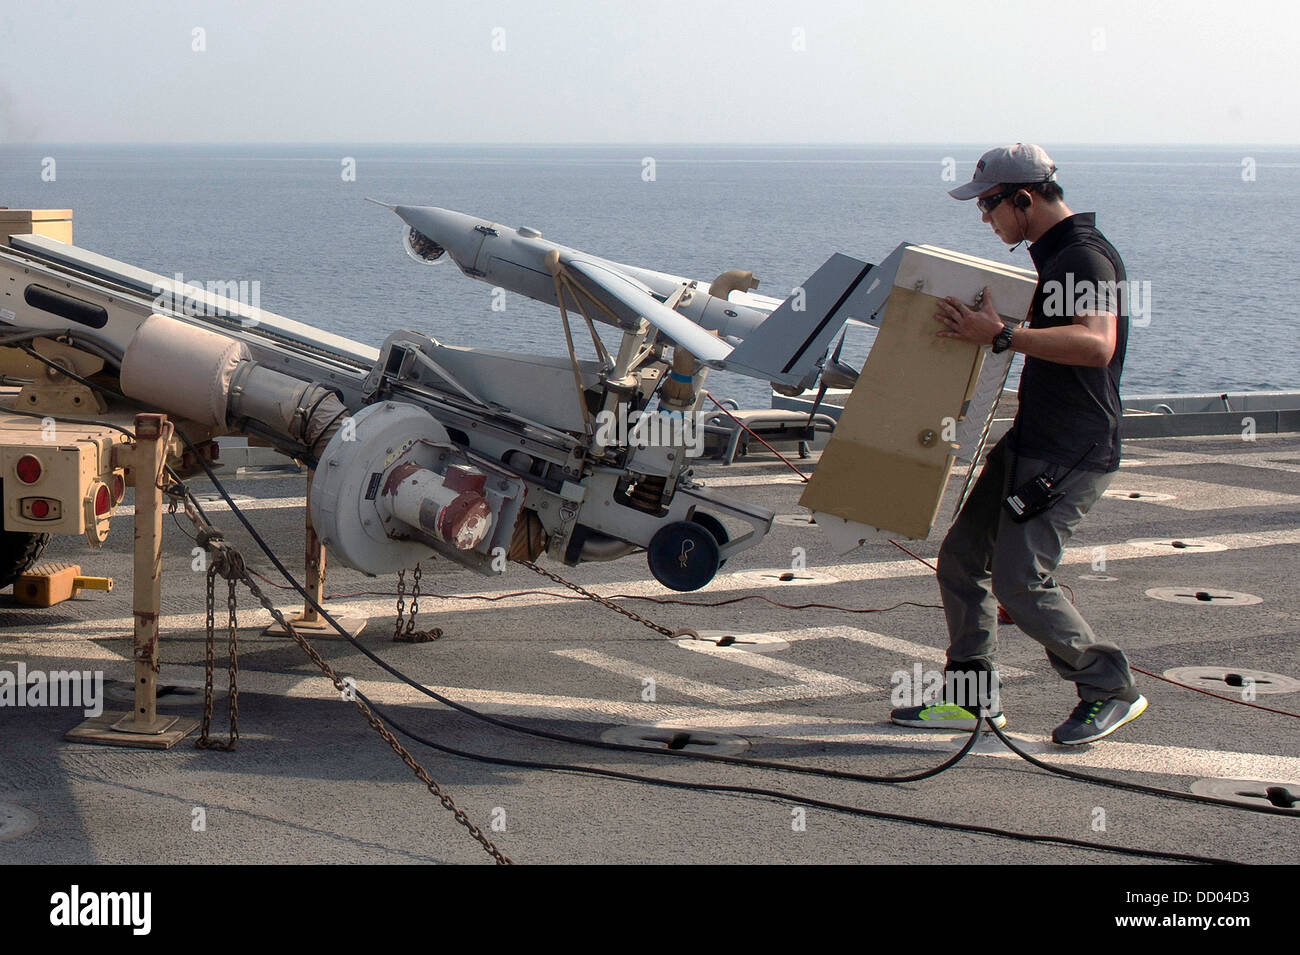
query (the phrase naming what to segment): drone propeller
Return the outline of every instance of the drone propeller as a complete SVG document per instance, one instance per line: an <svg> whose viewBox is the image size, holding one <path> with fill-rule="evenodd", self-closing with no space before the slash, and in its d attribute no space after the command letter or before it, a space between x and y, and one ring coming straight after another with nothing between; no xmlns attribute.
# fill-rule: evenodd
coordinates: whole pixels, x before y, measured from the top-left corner
<svg viewBox="0 0 1300 955"><path fill-rule="evenodd" d="M820 386L809 417L808 426L812 426L815 417L829 386L833 384L837 387L843 387L852 388L856 382L858 375L850 368L840 362L840 357L847 333L847 328L842 334L829 360L824 364L820 378Z"/></svg>

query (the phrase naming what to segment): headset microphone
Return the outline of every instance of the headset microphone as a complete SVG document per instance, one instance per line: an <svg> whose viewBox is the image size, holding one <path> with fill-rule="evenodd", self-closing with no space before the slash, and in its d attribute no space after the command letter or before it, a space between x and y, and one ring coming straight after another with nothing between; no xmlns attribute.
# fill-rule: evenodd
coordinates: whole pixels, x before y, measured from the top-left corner
<svg viewBox="0 0 1300 955"><path fill-rule="evenodd" d="M1028 194L1022 190L1015 195L1012 200L1013 206L1017 211L1021 212L1025 219L1022 229L1022 238L1012 247L1010 251L1015 252L1027 239L1027 215L1023 212L1031 206L1031 200Z"/></svg>

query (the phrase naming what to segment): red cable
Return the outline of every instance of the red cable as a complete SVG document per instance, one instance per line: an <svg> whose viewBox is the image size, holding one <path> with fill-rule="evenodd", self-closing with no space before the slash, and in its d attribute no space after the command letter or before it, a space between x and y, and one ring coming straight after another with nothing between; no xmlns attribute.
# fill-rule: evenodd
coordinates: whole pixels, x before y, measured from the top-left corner
<svg viewBox="0 0 1300 955"><path fill-rule="evenodd" d="M805 482L810 481L810 477L804 473L760 436L737 418L706 390L702 392L725 414L730 418L742 429L747 432L775 455L801 478Z"/></svg>
<svg viewBox="0 0 1300 955"><path fill-rule="evenodd" d="M790 610L827 609L849 613L874 613L890 611L902 606L908 605L931 609L942 609L939 605L922 604L911 601L903 601L892 606L883 608L847 608L836 605L817 603L798 605L784 604L760 594L751 594L714 602L685 600L626 594L614 594L604 598L612 600L622 599L646 601L662 605L671 604L700 607L719 607L750 599L759 599L781 608ZM495 595L479 595L424 593L420 597L435 599L479 600L489 602L494 602L519 596L540 595L570 600L586 600L587 598L576 594L552 592L541 590L526 590ZM350 593L333 593L325 595L324 600L345 599L363 596L396 597L396 593L388 592L362 591ZM282 589L294 589L290 586L277 584L251 569L250 573L269 585Z"/></svg>
<svg viewBox="0 0 1300 955"><path fill-rule="evenodd" d="M1288 711L1277 709L1219 694L1183 683L1130 664L1130 669L1165 682L1229 702L1247 706L1268 712L1300 719L1300 714ZM931 569L938 569L896 541L891 540L890 542ZM1067 585L1061 585L1069 594L1070 603L1074 603L1074 593ZM998 609L1005 613L1000 604Z"/></svg>
<svg viewBox="0 0 1300 955"><path fill-rule="evenodd" d="M915 559L931 569L937 571L937 567L919 556L897 541L891 539L889 542Z"/></svg>
<svg viewBox="0 0 1300 955"><path fill-rule="evenodd" d="M817 603L788 605L759 594L752 594L715 602L703 602L616 593L605 598L612 600L622 599L646 601L661 605L676 605L700 607L720 607L750 599L758 599L783 609L793 610L822 609L861 614L888 612L907 605L930 609L943 609L939 606L906 601L885 608L847 608L836 605ZM1137 666L1130 664L1132 670L1167 683L1228 702L1246 706L1279 715L1300 719L1300 714L1222 695L1177 681ZM583 596L536 590L527 590L497 595L446 595L430 593L422 595L434 599L480 600L490 602L526 595L541 595L565 599L586 600ZM393 593L365 591L354 593L337 593L326 595L325 599L350 598L360 596L397 596ZM889 541L897 547L931 569L937 568L895 540ZM278 584L255 571L248 571L264 582L280 589L293 589L287 585Z"/></svg>
<svg viewBox="0 0 1300 955"><path fill-rule="evenodd" d="M1273 708L1228 696L1221 695L1204 689L1186 684L1130 664L1130 669L1165 682L1226 701L1243 705L1273 713L1300 719L1300 714L1288 711Z"/></svg>

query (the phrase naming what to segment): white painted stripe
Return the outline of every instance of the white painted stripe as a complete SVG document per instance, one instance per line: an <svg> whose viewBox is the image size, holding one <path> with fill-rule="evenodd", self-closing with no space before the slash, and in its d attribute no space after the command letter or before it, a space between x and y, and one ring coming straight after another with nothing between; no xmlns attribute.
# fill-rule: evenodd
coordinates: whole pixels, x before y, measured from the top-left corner
<svg viewBox="0 0 1300 955"><path fill-rule="evenodd" d="M614 701L454 687L438 686L429 688L458 702L495 715L599 723L636 723L666 727L724 731L755 738L774 738L823 742L868 743L924 752L951 752L965 741L965 734L947 734L851 720L786 713L739 711L685 705ZM1221 777L1300 781L1300 758L1265 754L1163 746L1112 739L1082 750L1065 750L1037 737L1008 733L1018 746L1056 766L1133 773L1156 773L1193 778ZM240 669L240 690L299 698L341 700L338 692L325 678ZM363 678L357 681L358 688L379 705L435 704L419 692L402 683L373 681ZM163 666L160 683L201 688L204 670L193 666ZM1018 760L994 738L986 735L971 755ZM133 675L129 661L105 666L106 677L129 682ZM1140 721L1120 732L1132 735L1141 732Z"/></svg>
<svg viewBox="0 0 1300 955"><path fill-rule="evenodd" d="M729 474L718 476L709 475L701 478L702 482L709 489L725 487L781 485L799 485L805 483L802 478L787 469L782 473L765 472L761 473Z"/></svg>
<svg viewBox="0 0 1300 955"><path fill-rule="evenodd" d="M946 651L941 648L918 643L852 627L834 627L814 628L780 633L781 638L791 642L814 639L843 639L876 647L904 657L911 661L919 659L942 663L946 662ZM1018 678L1032 675L1029 671L1007 665L999 665L998 670L1002 678Z"/></svg>
<svg viewBox="0 0 1300 955"><path fill-rule="evenodd" d="M1140 453L1145 460L1140 463L1134 462L1131 466L1140 466L1153 468L1192 465L1232 465L1290 472L1300 472L1300 463L1285 458L1300 458L1300 454L1294 446L1283 446L1275 450L1245 451L1235 451L1217 454L1213 453L1168 451L1143 448ZM1121 461L1121 466L1128 462Z"/></svg>
<svg viewBox="0 0 1300 955"><path fill-rule="evenodd" d="M1284 506L1294 507L1300 500L1300 495L1283 493L1261 489L1232 486L1199 481L1168 478L1133 473L1124 475L1122 490L1173 495L1173 500L1147 499L1141 502L1187 511L1229 511L1247 507Z"/></svg>
<svg viewBox="0 0 1300 955"><path fill-rule="evenodd" d="M107 661L118 662L132 659L133 649L130 639L123 639L120 651L89 640L12 639L6 638L0 649L0 668L14 665L11 661L41 659L88 661Z"/></svg>
<svg viewBox="0 0 1300 955"><path fill-rule="evenodd" d="M732 690L628 661L599 651L583 649L552 650L555 655L585 663L629 680L629 691L639 693L644 679L650 678L655 680L657 690L677 692L717 705L732 706L879 692L879 688L765 656L754 654L737 655L730 658L731 662L798 680L792 685Z"/></svg>
<svg viewBox="0 0 1300 955"><path fill-rule="evenodd" d="M1060 566L1091 565L1097 546L1104 546L1107 562L1154 558L1194 560L1194 551L1173 549L1166 544L1121 542L1067 548ZM900 560L828 565L818 571L836 577L842 583L932 576L933 571L911 558ZM422 608L433 616L446 613L465 614L502 608L514 609L569 602L566 598L530 595L489 603L421 596ZM1227 551L1300 544L1300 527L1196 538L1222 544ZM42 625L42 633L98 632L107 635L132 631L134 623L130 616L111 619L59 622ZM392 603L388 598L369 600L328 601L325 608L335 616L379 617L391 613ZM700 600L762 589L769 595L781 587L757 588L738 574L722 574L697 594ZM591 591L606 596L618 594L663 597L666 591L653 579L587 585ZM205 624L203 613L165 615L159 623L163 631L195 629ZM510 588L474 590L480 595L497 596L534 587L537 579L520 571L512 572ZM689 613L691 608L671 606L661 611L652 607L645 612L652 615ZM290 615L301 609L301 604L279 605ZM259 627L270 623L270 617L258 609ZM0 615L0 634L6 631L4 615ZM855 602L837 594L835 600Z"/></svg>
<svg viewBox="0 0 1300 955"><path fill-rule="evenodd" d="M262 498L255 498L241 501L238 492L231 495L241 510L247 511L303 508L306 504L306 497ZM200 502L205 513L227 512L231 510L228 504L223 500ZM134 515L134 505L124 503L113 511L113 517L128 517Z"/></svg>

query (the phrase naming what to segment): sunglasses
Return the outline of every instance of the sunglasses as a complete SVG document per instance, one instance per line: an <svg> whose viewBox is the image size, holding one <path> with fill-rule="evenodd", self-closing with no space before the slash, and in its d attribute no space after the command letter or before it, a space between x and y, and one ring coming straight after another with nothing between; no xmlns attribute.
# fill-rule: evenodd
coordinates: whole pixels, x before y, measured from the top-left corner
<svg viewBox="0 0 1300 955"><path fill-rule="evenodd" d="M977 199L977 206L981 212L988 213L997 207L1001 201L1013 195L1020 190L1018 188L1010 188L1000 193L987 197Z"/></svg>

